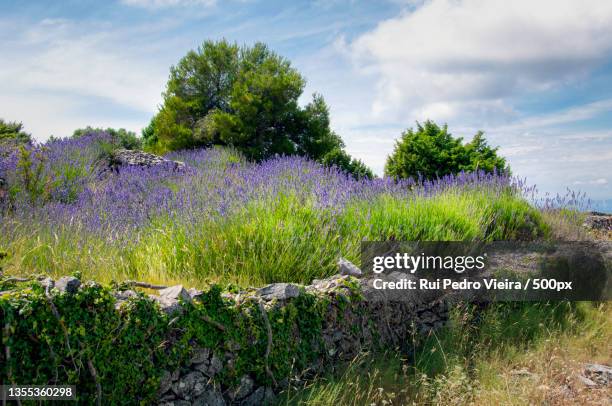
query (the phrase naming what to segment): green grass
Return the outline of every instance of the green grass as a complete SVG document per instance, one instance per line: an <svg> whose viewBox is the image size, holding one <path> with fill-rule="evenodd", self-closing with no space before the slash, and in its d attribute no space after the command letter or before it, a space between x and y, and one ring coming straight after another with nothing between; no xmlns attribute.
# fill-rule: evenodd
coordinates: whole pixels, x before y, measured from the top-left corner
<svg viewBox="0 0 612 406"><path fill-rule="evenodd" d="M38 224L29 227L7 217L3 226L14 237L0 241L0 250L9 253L2 267L10 274L42 273L57 277L77 271L82 272L84 278L105 282L112 280L136 279L162 283L182 283L189 286L203 286L213 282L234 283L242 286L257 285L279 281L308 283L313 279L333 274L339 255L358 263L361 240L477 240L530 238L546 235L549 231L540 213L513 193L492 194L475 187L470 189L452 189L432 197L417 196L403 200L383 194L374 201L352 201L338 213L315 207L313 203L290 195L278 195L274 200L253 202L229 216L204 217L192 223L157 218L124 243L113 242L111 232L104 239L80 229L78 224L66 224L50 229Z"/></svg>

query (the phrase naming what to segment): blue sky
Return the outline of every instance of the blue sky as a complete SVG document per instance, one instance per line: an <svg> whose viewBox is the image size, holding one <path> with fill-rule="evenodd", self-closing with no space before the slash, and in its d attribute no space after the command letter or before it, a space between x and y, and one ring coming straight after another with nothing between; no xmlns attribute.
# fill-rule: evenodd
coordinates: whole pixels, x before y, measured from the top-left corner
<svg viewBox="0 0 612 406"><path fill-rule="evenodd" d="M304 101L315 91L323 94L331 108L332 127L345 139L348 151L381 173L385 160L402 130L428 118L448 123L452 134L469 138L480 128L509 160L515 174L535 183L542 192L562 193L567 187L587 192L594 200L612 199L612 2L604 0L518 0L346 1L334 0L305 2L230 0L9 1L0 1L0 118L22 121L39 141L51 135L64 136L85 125L123 127L139 132L157 109L170 66L204 40L224 38L242 43L265 42L292 62L308 80Z"/></svg>

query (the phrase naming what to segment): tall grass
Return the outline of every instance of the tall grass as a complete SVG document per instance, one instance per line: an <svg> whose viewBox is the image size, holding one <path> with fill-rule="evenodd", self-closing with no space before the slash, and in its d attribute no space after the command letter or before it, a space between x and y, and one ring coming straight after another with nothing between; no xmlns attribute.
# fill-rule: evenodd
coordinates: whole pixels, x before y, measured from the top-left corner
<svg viewBox="0 0 612 406"><path fill-rule="evenodd" d="M290 389L285 392L281 404L326 405L334 404L351 405L468 405L581 404L607 404L606 390L590 391L576 379L585 362L610 363L612 351L612 309L608 304L566 303L532 303L499 304L483 311L468 307L456 311L449 326L428 338L412 355L399 350L382 354L362 354L341 370L305 384L299 389Z"/></svg>
<svg viewBox="0 0 612 406"><path fill-rule="evenodd" d="M56 276L78 271L86 277L105 282L130 278L167 283L179 282L196 286L214 282L254 285L280 281L303 282L332 274L339 255L358 262L361 240L465 240L534 239L549 233L540 212L523 200L524 185L514 179L499 175L479 173L450 176L433 182L395 181L388 179L356 181L340 171L297 157L280 157L258 164L248 163L234 151L227 149L196 150L173 153L169 158L185 161L187 169L178 173L170 167L144 168L122 168L119 173L99 172L109 141L83 137L76 140L54 141L39 149L40 160L33 164L42 174L50 188L44 200L32 201L18 192L0 211L0 249L8 253L3 265L5 271L13 274L40 273ZM10 180L13 190L19 190L19 157L14 156L0 164L0 175Z"/></svg>
<svg viewBox="0 0 612 406"><path fill-rule="evenodd" d="M183 282L192 286L214 282L230 282L242 285L255 285L280 281L305 282L334 273L336 260L340 255L358 262L361 240L464 240L502 238L514 238L527 229L535 237L545 228L537 212L512 194L501 194L493 200L487 191L452 189L434 196L417 196L399 199L384 194L367 202L358 200L351 202L340 212L318 208L294 195L289 195L273 200L251 202L229 216L203 217L187 222L160 215L138 229L131 239L114 240L112 234L104 235L91 232L78 222L61 224L25 223L19 219L7 218L2 226L3 233L12 237L1 242L0 248L10 254L5 267L11 273L26 272L47 273L54 276L81 270L85 277L105 282L114 279L136 278L159 282Z"/></svg>

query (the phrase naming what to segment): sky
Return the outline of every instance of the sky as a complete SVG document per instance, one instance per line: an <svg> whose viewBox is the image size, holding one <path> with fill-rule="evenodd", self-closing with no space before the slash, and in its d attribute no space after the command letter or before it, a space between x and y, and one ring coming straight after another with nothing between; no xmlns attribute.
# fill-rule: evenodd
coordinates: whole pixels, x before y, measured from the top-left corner
<svg viewBox="0 0 612 406"><path fill-rule="evenodd" d="M288 59L308 80L301 102L306 103L315 91L323 95L330 107L333 128L345 141L348 151L382 175L386 158L403 131L428 118L448 125L451 133L468 140L481 129L491 144L500 147L500 153L508 159L514 174L537 186L541 193L562 194L568 189L585 192L591 199L603 201L612 209L612 0L486 0L374 1L326 0L305 1L191 0L26 1L0 0L0 119L22 122L37 140L70 135L74 129L86 126L125 128L139 133L159 107L170 66L205 40L225 38L243 45L261 41Z"/></svg>

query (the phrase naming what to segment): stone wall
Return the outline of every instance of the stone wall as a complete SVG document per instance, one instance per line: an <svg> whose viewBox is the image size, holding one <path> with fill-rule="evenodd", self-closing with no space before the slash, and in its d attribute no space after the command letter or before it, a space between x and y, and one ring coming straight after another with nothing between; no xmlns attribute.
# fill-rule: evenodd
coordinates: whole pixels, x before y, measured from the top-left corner
<svg viewBox="0 0 612 406"><path fill-rule="evenodd" d="M371 289L367 279L356 279L348 275L338 275L324 280L315 280L311 285L303 287L298 285L284 283L272 284L258 290L231 295L232 300L256 300L267 312L276 307L286 306L305 292L326 299L327 305L324 312L321 342L323 347L311 365L300 371L293 371L292 376L266 384L258 383L255 377L245 374L232 386L223 386L216 379L225 369L231 368L239 353L230 349L220 351L199 347L194 348L189 362L173 371L165 371L159 390L159 405L256 405L273 403L277 394L289 385L289 379L306 380L320 373L332 370L337 366L352 359L362 351L390 348L401 348L408 350L421 338L444 325L448 317L447 305L439 298L430 297L411 300L391 300L383 293ZM160 291L160 296L152 296L166 311L175 312L180 300L198 300L198 292L184 290L181 286ZM357 288L350 286L349 281L357 282Z"/></svg>
<svg viewBox="0 0 612 406"><path fill-rule="evenodd" d="M49 278L6 278L0 281L0 324L3 349L0 353L0 380L16 384L69 384L78 387L78 404L237 405L270 404L288 385L309 380L346 363L363 351L397 349L408 351L431 331L444 325L448 316L447 303L437 296L392 297L393 292L374 290L358 268L341 260L338 275L313 282L309 286L281 283L242 290L212 286L205 291L177 286L166 287L131 281L106 287L90 281L82 283L77 275L53 280Z"/></svg>

